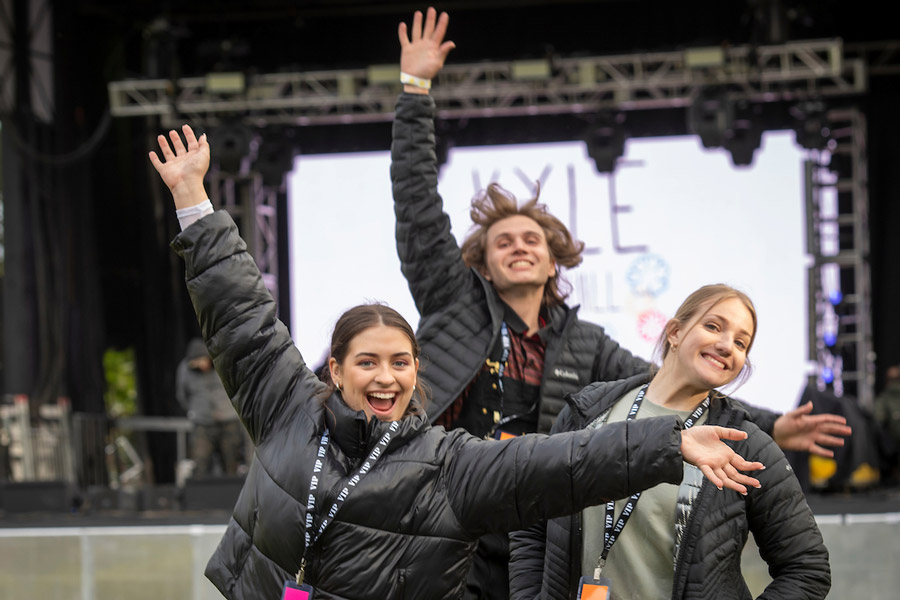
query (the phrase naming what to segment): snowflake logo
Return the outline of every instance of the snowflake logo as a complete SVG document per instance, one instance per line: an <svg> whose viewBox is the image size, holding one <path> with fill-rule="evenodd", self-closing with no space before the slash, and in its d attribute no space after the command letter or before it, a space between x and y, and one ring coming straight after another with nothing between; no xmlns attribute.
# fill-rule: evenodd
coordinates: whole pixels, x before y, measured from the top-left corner
<svg viewBox="0 0 900 600"><path fill-rule="evenodd" d="M663 258L655 254L646 254L637 258L631 265L626 274L626 278L634 295L657 297L668 289L669 277L669 265Z"/></svg>

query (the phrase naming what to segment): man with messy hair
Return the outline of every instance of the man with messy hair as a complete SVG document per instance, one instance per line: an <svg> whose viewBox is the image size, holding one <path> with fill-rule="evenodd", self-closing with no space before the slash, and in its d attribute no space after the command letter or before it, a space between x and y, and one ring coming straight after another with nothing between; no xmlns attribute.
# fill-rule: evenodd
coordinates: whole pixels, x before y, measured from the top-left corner
<svg viewBox="0 0 900 600"><path fill-rule="evenodd" d="M647 371L650 365L621 347L598 325L580 320L575 309L565 303L566 291L559 272L581 264L583 244L572 239L570 231L535 198L519 205L514 197L494 182L473 200L470 213L474 226L460 249L450 229L450 221L437 190L438 173L434 134L435 105L428 89L454 44L443 40L449 17L430 8L425 15L417 11L410 33L402 22L399 29L403 91L397 102L391 151L391 172L396 220L396 240L401 266L420 315L418 336L425 365L419 376L430 385L434 395L427 411L432 422L449 428L462 427L477 436L500 438L534 432L548 433L567 396L592 382L617 380ZM782 448L831 455L822 445L843 445L840 435L850 434L841 417L810 414L811 404L781 416L763 409L746 407L756 424L774 437ZM508 598L508 546L505 536L482 537L470 574L467 598Z"/></svg>

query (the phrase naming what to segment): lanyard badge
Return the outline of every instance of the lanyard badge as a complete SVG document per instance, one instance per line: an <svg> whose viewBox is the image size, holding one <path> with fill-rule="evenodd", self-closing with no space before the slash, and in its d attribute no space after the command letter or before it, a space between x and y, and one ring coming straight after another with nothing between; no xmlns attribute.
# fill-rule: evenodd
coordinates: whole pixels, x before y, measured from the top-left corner
<svg viewBox="0 0 900 600"><path fill-rule="evenodd" d="M309 584L297 584L288 580L285 584L281 600L311 600L313 597L314 590Z"/></svg>
<svg viewBox="0 0 900 600"><path fill-rule="evenodd" d="M600 577L596 578L587 576L580 577L577 600L608 600L610 597L612 585L611 581L604 577Z"/></svg>

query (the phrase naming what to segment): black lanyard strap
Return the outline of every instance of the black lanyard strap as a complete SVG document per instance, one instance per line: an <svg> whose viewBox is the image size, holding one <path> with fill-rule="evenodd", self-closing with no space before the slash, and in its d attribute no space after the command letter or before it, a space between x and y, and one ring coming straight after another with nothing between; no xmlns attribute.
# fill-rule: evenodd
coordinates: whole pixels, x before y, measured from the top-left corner
<svg viewBox="0 0 900 600"><path fill-rule="evenodd" d="M533 402L530 408L526 411L504 416L504 402L505 394L503 378L511 350L511 338L507 324L504 320L501 325L502 354L497 371L497 385L500 397L500 411L498 416L495 412L494 424L485 436L486 439L492 439L497 431L506 424L510 422L533 413L537 407L538 401Z"/></svg>
<svg viewBox="0 0 900 600"><path fill-rule="evenodd" d="M314 534L314 516L316 509L316 493L319 483L319 476L324 466L324 461L330 440L330 433L327 426L321 437L314 464L310 482L305 523L304 552L296 579L298 585L303 583L303 578L305 573L306 557L311 547L316 543L333 520L347 498L356 487L361 479L369 472L377 461L385 452L394 434L400 428L400 421L392 421L390 426L355 474L347 480L328 511L322 518L318 528Z"/></svg>
<svg viewBox="0 0 900 600"><path fill-rule="evenodd" d="M594 578L598 579L606 562L606 560L613 545L618 538L634 511L642 492L637 492L627 500L618 519L614 520L615 502L610 500L607 504L604 525L604 547L598 560L598 564L594 572ZM684 422L683 429L689 429L699 420L710 404L710 394L703 401ZM634 420L640 408L649 384L645 384L638 393L626 417L626 421Z"/></svg>

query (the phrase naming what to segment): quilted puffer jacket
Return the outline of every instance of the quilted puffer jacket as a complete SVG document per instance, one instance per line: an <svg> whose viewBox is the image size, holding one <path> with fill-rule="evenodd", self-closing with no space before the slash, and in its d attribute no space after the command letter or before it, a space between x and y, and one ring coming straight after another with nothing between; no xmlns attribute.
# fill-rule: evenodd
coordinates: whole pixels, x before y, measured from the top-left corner
<svg viewBox="0 0 900 600"><path fill-rule="evenodd" d="M746 411L731 399L722 397L712 401L707 424L736 428L748 432L747 440L727 443L746 460L763 462L767 469L753 473L762 485L760 489L750 488L746 497L726 488L720 492L708 479L703 478L699 491L684 489L691 484L686 478L679 491L680 524L683 528L673 574L673 599L733 599L748 600L752 597L742 577L740 566L741 552L751 531L773 579L760 598L767 599L823 599L830 588L830 570L827 550L799 484L782 452L773 441L748 419ZM510 587L512 599L575 599L582 561L583 535L580 512L567 517L557 518L511 535ZM621 381L597 383L571 398L568 407L561 412L554 430L560 432L580 430L606 412L624 393L650 380L646 375Z"/></svg>
<svg viewBox="0 0 900 600"><path fill-rule="evenodd" d="M680 480L682 461L678 418L659 418L554 436L530 435L504 441L483 441L460 430L449 432L429 424L423 415L413 414L404 417L383 454L350 494L307 558L306 581L316 586L316 598L366 600L459 598L476 540L481 534L517 530L543 519L568 514L610 498L620 498L660 482ZM349 409L338 394L321 401L322 384L306 365L283 324L276 319L275 305L229 214L219 211L192 224L173 241L173 248L184 258L186 282L206 344L234 406L255 446L252 463L225 533L205 572L225 597L237 599L280 599L283 583L297 572L304 549L305 520L315 459L325 425L333 434L319 474L318 490L332 490L317 506L330 506L334 494L353 474L390 425Z"/></svg>

